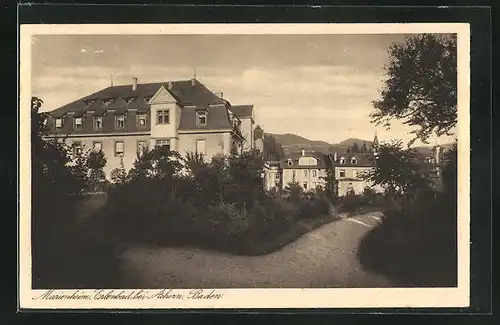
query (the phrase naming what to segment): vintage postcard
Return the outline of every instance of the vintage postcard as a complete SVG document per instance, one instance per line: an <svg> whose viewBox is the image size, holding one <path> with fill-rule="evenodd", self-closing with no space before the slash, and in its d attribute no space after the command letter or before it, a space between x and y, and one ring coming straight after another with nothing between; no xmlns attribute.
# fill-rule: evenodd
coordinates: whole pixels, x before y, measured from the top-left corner
<svg viewBox="0 0 500 325"><path fill-rule="evenodd" d="M19 118L20 142L19 287L20 309L267 308L416 307L469 307L469 115L470 39L469 24L458 23L413 24L200 24L20 25L20 95Z"/></svg>

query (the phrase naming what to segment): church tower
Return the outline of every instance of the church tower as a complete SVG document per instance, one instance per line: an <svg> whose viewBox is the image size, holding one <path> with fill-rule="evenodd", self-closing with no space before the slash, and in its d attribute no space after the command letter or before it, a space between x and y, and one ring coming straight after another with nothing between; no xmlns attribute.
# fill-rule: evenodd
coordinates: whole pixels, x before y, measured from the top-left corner
<svg viewBox="0 0 500 325"><path fill-rule="evenodd" d="M376 155L378 151L379 147L379 143L377 135L377 133L375 130L375 134L374 139L372 145L372 149L374 154Z"/></svg>

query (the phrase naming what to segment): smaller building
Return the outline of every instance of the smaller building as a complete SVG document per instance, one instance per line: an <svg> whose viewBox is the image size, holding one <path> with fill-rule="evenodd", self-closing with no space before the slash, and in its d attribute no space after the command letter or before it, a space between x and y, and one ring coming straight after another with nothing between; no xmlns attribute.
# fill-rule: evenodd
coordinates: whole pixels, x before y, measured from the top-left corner
<svg viewBox="0 0 500 325"><path fill-rule="evenodd" d="M270 190L274 188L281 189L282 187L282 171L280 167L280 161L267 161L264 165L264 186L265 190Z"/></svg>
<svg viewBox="0 0 500 325"><path fill-rule="evenodd" d="M280 167L282 171L282 188L284 189L289 184L295 182L301 185L305 191L313 190L319 187L324 187L326 182L327 168L325 154L317 152L307 152L303 150L300 152L291 154L281 160Z"/></svg>
<svg viewBox="0 0 500 325"><path fill-rule="evenodd" d="M362 194L366 187L371 188L377 192L381 191L381 188L374 187L372 183L364 179L364 176L372 170L374 163L372 157L374 157L374 153L345 153L335 158L335 178L337 182L337 196L344 196L351 192L355 194Z"/></svg>

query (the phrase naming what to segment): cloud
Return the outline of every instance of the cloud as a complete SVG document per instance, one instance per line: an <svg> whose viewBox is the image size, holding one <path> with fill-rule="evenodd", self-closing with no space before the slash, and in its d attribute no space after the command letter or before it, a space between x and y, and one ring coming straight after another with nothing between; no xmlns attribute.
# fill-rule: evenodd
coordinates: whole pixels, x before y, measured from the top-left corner
<svg viewBox="0 0 500 325"><path fill-rule="evenodd" d="M371 101L377 98L382 76L380 71L360 69L354 66L336 65L305 65L240 68L207 65L196 67L197 76L208 88L215 92L224 92L224 97L234 104L255 104L257 121L269 133L295 133L312 139L337 142L349 137L354 137L371 140L376 128L370 121L369 114L372 110ZM140 83L188 79L194 74L191 66L137 64L118 69L110 66L88 65L83 64L70 67L55 67L45 68L32 79L33 94L40 97L45 101L44 109L53 109L104 88L110 85L111 73L115 85L130 84L132 77L138 77ZM396 121L389 132L378 127L379 138L402 138L404 142L411 139L410 128Z"/></svg>

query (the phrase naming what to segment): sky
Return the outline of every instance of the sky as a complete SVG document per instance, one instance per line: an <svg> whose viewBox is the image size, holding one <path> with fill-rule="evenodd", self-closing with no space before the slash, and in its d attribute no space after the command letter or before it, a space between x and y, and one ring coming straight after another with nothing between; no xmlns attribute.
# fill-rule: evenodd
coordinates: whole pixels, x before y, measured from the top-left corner
<svg viewBox="0 0 500 325"><path fill-rule="evenodd" d="M372 140L376 131L381 142L399 139L408 142L412 137L409 127L395 120L389 131L370 123L369 115L373 110L371 101L376 100L385 77L383 67L388 61L387 49L394 42L402 42L407 35L350 35L40 35L32 38L32 95L43 99L45 111L52 110L110 85L112 79L114 85L131 84L134 76L141 83L191 79L196 70L196 78L214 92L222 92L224 97L234 105L243 104L253 104L256 111L256 122L268 133L293 133L310 139L336 143L351 137ZM441 138L440 143L449 142L451 138Z"/></svg>

